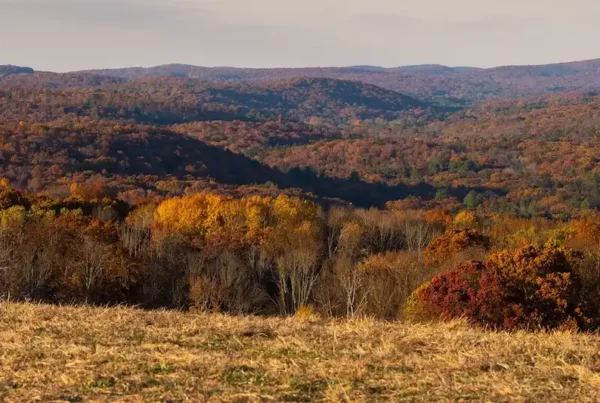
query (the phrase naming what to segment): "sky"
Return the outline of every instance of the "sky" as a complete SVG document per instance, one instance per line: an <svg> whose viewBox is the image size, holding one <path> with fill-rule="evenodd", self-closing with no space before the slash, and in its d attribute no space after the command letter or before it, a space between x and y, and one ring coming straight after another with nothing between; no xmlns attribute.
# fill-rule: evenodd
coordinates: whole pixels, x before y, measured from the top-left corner
<svg viewBox="0 0 600 403"><path fill-rule="evenodd" d="M205 66L281 67L375 65L387 67L418 64L437 64L484 67L521 64L539 64L600 58L600 47L597 42L597 20L600 16L600 0L235 0L0 0L0 64L12 64L59 72L96 68L110 68L181 63Z"/></svg>

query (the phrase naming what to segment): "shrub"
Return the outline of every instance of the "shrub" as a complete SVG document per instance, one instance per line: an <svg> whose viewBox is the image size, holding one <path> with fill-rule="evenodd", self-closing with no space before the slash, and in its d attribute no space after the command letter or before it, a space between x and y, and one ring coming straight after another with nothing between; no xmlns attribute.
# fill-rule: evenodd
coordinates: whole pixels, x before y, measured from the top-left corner
<svg viewBox="0 0 600 403"><path fill-rule="evenodd" d="M318 314L315 310L313 306L309 305L301 305L296 311L294 315L294 318L299 321L304 321L306 322L319 320L320 316Z"/></svg>
<svg viewBox="0 0 600 403"><path fill-rule="evenodd" d="M217 281L207 276L200 276L190 279L190 286L189 293L190 305L194 309L205 312L216 312L221 310L225 299L226 291Z"/></svg>
<svg viewBox="0 0 600 403"><path fill-rule="evenodd" d="M192 306L198 310L219 311L223 310L239 314L247 314L263 310L267 297L256 272L238 256L230 252L226 252L213 259L207 259L199 255L189 255L187 263L187 276L190 280L188 297Z"/></svg>
<svg viewBox="0 0 600 403"><path fill-rule="evenodd" d="M449 272L436 277L428 284L417 290L408 301L404 310L414 316L435 314L444 320L464 317L476 324L497 329L534 329L571 328L588 329L594 326L594 322L589 314L591 302L586 299L580 280L574 269L579 256L572 251L552 245L548 245L542 248L531 246L514 251L506 250L495 253L485 262L470 261L456 266Z"/></svg>
<svg viewBox="0 0 600 403"><path fill-rule="evenodd" d="M454 218L454 223L455 227L460 228L468 228L476 226L478 222L478 219L475 213L471 210L463 210L457 214Z"/></svg>

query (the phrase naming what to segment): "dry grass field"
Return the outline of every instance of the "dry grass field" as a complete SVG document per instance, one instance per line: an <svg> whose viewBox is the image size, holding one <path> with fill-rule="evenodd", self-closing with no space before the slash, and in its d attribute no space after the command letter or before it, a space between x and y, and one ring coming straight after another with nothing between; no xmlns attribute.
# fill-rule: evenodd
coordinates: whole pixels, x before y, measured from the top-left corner
<svg viewBox="0 0 600 403"><path fill-rule="evenodd" d="M564 333L495 333L472 329L461 323L423 325L382 323L370 320L336 321L313 318L256 318L115 308L64 307L2 303L0 307L0 401L374 401L597 401L600 397L600 336Z"/></svg>

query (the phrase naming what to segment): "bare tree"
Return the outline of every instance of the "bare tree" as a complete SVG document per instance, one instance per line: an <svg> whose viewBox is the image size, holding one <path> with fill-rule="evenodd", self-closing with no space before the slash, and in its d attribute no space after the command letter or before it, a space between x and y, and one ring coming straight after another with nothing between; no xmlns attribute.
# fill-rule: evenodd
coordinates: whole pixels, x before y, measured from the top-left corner
<svg viewBox="0 0 600 403"><path fill-rule="evenodd" d="M5 210L6 216L0 221L0 285L4 289L0 289L0 297L4 294L5 298L14 297L20 298L23 290L23 274L19 262L19 254L25 250L23 247L26 241L27 236L27 232L23 221L17 217L24 215L24 209L18 207Z"/></svg>
<svg viewBox="0 0 600 403"><path fill-rule="evenodd" d="M279 289L279 293L278 306L282 314L293 314L300 307L308 304L312 290L318 278L319 273L317 265L318 265L319 251L314 245L307 245L304 247L294 247L290 245L276 260L276 270Z"/></svg>
<svg viewBox="0 0 600 403"><path fill-rule="evenodd" d="M151 229L140 226L132 225L124 223L119 226L119 238L123 246L128 253L130 257L137 258L148 256L151 251Z"/></svg>
<svg viewBox="0 0 600 403"><path fill-rule="evenodd" d="M23 284L27 297L36 299L40 297L40 294L58 267L62 259L59 255L60 247L60 235L54 231L46 231L43 238L30 240L21 250L18 264L21 270L23 277Z"/></svg>
<svg viewBox="0 0 600 403"><path fill-rule="evenodd" d="M426 222L422 220L418 220L406 219L401 227L404 238L405 245L407 250L417 252L420 260L422 257L422 253L432 239L438 235L434 228Z"/></svg>
<svg viewBox="0 0 600 403"><path fill-rule="evenodd" d="M349 220L351 214L348 209L341 207L332 207L327 214L327 257L332 258L337 251L340 236L345 223Z"/></svg>
<svg viewBox="0 0 600 403"><path fill-rule="evenodd" d="M355 262L345 256L334 260L333 268L335 283L342 290L345 309L345 315L349 317L354 317L360 310L360 308L364 301L361 294L364 284L364 274L359 268Z"/></svg>
<svg viewBox="0 0 600 403"><path fill-rule="evenodd" d="M229 311L240 314L254 313L262 307L267 298L266 294L260 283L257 271L244 260L231 251L226 251L208 259L201 253L190 255L188 259L188 272L192 302L199 306L203 306L207 309L218 310L225 308Z"/></svg>
<svg viewBox="0 0 600 403"><path fill-rule="evenodd" d="M136 258L149 256L152 250L151 240L152 236L152 227L154 210L151 206L138 209L128 217L127 221L119 226L119 237L123 246L128 252L130 256Z"/></svg>
<svg viewBox="0 0 600 403"><path fill-rule="evenodd" d="M379 253L401 249L403 245L402 234L400 230L400 218L393 212L372 209L370 210L362 210L356 213L364 232L364 243L370 253Z"/></svg>
<svg viewBox="0 0 600 403"><path fill-rule="evenodd" d="M105 245L89 236L83 236L79 252L79 273L81 277L84 290L85 298L86 303L93 301L96 295L97 290L104 278L107 265L110 258L110 254Z"/></svg>

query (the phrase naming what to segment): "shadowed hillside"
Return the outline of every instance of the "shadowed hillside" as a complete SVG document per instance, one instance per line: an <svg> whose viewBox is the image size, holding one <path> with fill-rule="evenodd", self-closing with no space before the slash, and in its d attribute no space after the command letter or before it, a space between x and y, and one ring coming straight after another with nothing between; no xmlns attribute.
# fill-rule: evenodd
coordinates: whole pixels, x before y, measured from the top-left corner
<svg viewBox="0 0 600 403"><path fill-rule="evenodd" d="M394 186L370 183L352 179L323 177L311 170L295 168L284 172L260 163L243 155L235 153L171 131L144 126L120 126L115 122L107 121L103 123L43 126L37 125L19 131L6 133L0 168L0 175L9 179L21 187L32 186L33 180L39 190L60 182L62 177L85 173L95 173L120 182L122 190L129 188L127 178L150 176L166 179L195 180L211 178L224 185L243 185L272 183L283 189L298 188L319 197L340 199L364 207L376 206L383 207L386 202L405 198L412 195L431 200L435 195L436 187L424 183L413 185L402 184ZM450 193L460 199L465 197L471 189L461 186L450 189Z"/></svg>
<svg viewBox="0 0 600 403"><path fill-rule="evenodd" d="M80 73L72 73L59 75L51 73L37 73L32 75L9 76L0 80L0 102L5 101L0 112L5 117L14 117L21 120L25 114L38 120L52 120L69 113L79 116L134 119L139 122L165 124L212 120L241 120L260 121L280 118L299 121L304 121L316 118L335 123L345 122L352 119L377 119L392 120L408 114L417 116L448 111L407 96L371 85L330 79L299 79L257 84L206 83L198 80L167 77L145 77L128 81L118 78Z"/></svg>

